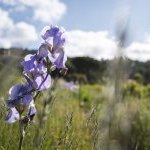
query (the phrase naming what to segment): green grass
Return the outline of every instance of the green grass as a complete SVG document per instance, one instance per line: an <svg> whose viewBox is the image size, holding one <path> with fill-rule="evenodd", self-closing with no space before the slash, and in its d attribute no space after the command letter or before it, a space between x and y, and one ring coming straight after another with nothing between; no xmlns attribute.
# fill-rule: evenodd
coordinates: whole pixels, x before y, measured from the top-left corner
<svg viewBox="0 0 150 150"><path fill-rule="evenodd" d="M36 101L37 113L32 124L28 127L23 146L25 150L32 150L35 148L46 150L51 149L72 149L89 150L102 148L103 149L125 149L150 150L150 111L149 90L149 86L145 86L132 82L134 83L129 82L123 89L124 96L122 101L117 103L113 107L111 101L111 93L110 89L106 86L102 85L81 85L77 91L73 92L69 90L62 88L58 83L52 94L55 99L49 103L44 107L45 100L51 92L46 90ZM6 108L3 105L4 101L5 100L1 99L0 120L0 150L16 150L18 146L19 138L19 126L18 122L13 124L9 124L5 123ZM1 97L6 97L7 90L8 90L12 83L19 82L23 82L18 78L10 76L6 83L5 89L2 89ZM42 122L40 125L40 121L39 117L42 116ZM43 107L44 109L44 116L43 113Z"/></svg>

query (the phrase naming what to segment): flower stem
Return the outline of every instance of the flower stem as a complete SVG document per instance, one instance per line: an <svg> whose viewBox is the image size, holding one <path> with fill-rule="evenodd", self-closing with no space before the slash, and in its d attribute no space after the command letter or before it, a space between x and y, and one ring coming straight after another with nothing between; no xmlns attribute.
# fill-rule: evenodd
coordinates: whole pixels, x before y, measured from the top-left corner
<svg viewBox="0 0 150 150"><path fill-rule="evenodd" d="M22 148L24 139L25 133L25 131L23 127L22 126L21 122L19 122L20 130L20 138L18 150L22 150L23 146Z"/></svg>
<svg viewBox="0 0 150 150"><path fill-rule="evenodd" d="M29 124L28 120L29 121L28 119L26 122L22 122L21 118L21 114L20 116L19 125L20 133L20 137L18 150L23 150L23 144L25 136L25 132Z"/></svg>

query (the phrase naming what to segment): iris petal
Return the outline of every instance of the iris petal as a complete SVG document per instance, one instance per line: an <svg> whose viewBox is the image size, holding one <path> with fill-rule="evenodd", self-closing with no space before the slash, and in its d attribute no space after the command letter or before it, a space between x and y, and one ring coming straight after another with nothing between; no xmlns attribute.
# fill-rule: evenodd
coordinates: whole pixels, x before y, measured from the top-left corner
<svg viewBox="0 0 150 150"><path fill-rule="evenodd" d="M33 84L36 89L40 91L50 88L51 84L51 76L46 74L42 74L44 75L36 76L33 83Z"/></svg>
<svg viewBox="0 0 150 150"><path fill-rule="evenodd" d="M19 120L19 115L18 111L14 108L11 108L6 117L6 122L9 123L13 123L18 120Z"/></svg>
<svg viewBox="0 0 150 150"><path fill-rule="evenodd" d="M11 107L16 107L20 105L25 106L23 107L27 107L30 103L32 100L33 96L32 92L28 92L31 91L31 86L28 84L18 84L14 85L14 86L10 88L9 93L9 99L11 99L7 101L8 106Z"/></svg>
<svg viewBox="0 0 150 150"><path fill-rule="evenodd" d="M63 52L65 51L61 51L58 53L52 53L54 54L50 53L48 56L53 65L55 65L58 69L66 67L65 66L65 64L67 60L67 57L65 53Z"/></svg>

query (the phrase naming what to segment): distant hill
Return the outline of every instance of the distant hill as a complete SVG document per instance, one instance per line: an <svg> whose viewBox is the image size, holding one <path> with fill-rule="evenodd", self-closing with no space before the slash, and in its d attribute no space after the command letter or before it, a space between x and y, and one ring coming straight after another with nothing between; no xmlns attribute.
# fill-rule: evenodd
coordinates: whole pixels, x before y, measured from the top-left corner
<svg viewBox="0 0 150 150"><path fill-rule="evenodd" d="M75 58L70 58L67 63L67 65L69 69L69 70L68 74L67 79L71 79L80 81L81 82L91 82L89 83L103 82L103 78L105 77L107 64L108 62L107 60L103 60L99 61L89 57L73 57Z"/></svg>
<svg viewBox="0 0 150 150"><path fill-rule="evenodd" d="M68 58L67 64L66 64L69 69L67 76L64 78L67 80L72 80L84 83L103 83L108 76L108 72L109 68L107 67L114 61L112 60L101 60L99 61L89 57L76 57L72 58ZM6 66L16 68L19 70L17 71L21 71L20 61L22 60L24 56L30 53L31 54L36 53L36 51L34 50L20 49L16 48L12 48L10 49L0 49L0 70L4 68ZM143 84L149 84L150 82L150 61L144 62L135 61L131 60L127 60L127 74L128 78L133 79Z"/></svg>

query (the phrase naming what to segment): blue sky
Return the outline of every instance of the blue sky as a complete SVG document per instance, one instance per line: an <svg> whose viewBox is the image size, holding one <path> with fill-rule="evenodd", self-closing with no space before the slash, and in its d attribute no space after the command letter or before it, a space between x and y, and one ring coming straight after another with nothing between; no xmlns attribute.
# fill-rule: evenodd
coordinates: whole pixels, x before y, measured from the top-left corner
<svg viewBox="0 0 150 150"><path fill-rule="evenodd" d="M150 1L148 0L135 0L121 1L123 2L116 0L93 0L95 1L87 0L63 0L64 3L66 3L68 7L67 12L69 12L64 15L64 18L59 22L69 29L79 29L89 31L110 30L108 31L113 32L115 27L115 16L118 9L124 5L125 5L130 8L129 9L129 13L130 31L132 35L131 35L133 39L143 40L142 37L146 33L150 32L150 10L149 5L150 7Z"/></svg>
<svg viewBox="0 0 150 150"><path fill-rule="evenodd" d="M68 0L62 0L67 4L68 8L68 14L67 12L64 16L64 20L63 18L62 23L63 24L69 28L85 30L90 31L88 30L96 31L109 29L109 24L111 24L112 19L112 14L115 9L115 5L112 0L104 0L106 1L98 0L93 1L89 0L74 0L76 1Z"/></svg>
<svg viewBox="0 0 150 150"><path fill-rule="evenodd" d="M66 51L69 56L89 56L93 57L97 59L106 58L112 58L115 54L117 48L117 44L115 30L118 26L117 22L120 18L120 25L123 26L127 19L129 20L128 29L128 43L125 49L125 55L133 59L136 59L144 61L150 59L150 10L149 8L150 4L149 0L93 0L0 0L0 14L1 18L0 27L0 47L8 48L13 47L20 47L32 49L37 49L42 41L40 37L40 33L43 27L47 25L53 24L57 24L59 26L63 26L66 30L66 35L68 41L66 45Z"/></svg>

